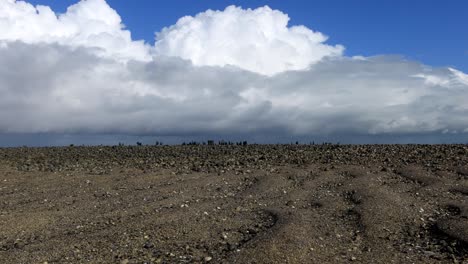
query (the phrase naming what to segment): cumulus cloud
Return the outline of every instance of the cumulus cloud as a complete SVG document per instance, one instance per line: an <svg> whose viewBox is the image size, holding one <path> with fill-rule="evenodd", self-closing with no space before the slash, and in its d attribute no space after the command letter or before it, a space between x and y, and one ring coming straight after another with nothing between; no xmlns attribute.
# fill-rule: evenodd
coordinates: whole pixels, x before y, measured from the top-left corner
<svg viewBox="0 0 468 264"><path fill-rule="evenodd" d="M302 70L326 57L341 56L345 47L340 45L332 46L325 43L328 37L319 32L315 32L303 26L296 26L288 27L289 16L277 10L273 10L267 6L255 9L243 9L239 7L229 6L223 11L215 11L209 10L199 14L194 17L188 16L179 19L175 25L163 29L156 37L156 54L175 56L190 60L196 65L206 65L217 66L234 65L243 69L263 74L270 75L289 70Z"/></svg>
<svg viewBox="0 0 468 264"><path fill-rule="evenodd" d="M71 5L64 14L57 14L52 11L50 7L41 5L35 6L23 1L7 0L0 0L0 40L21 41L27 43L56 43L73 47L82 46L91 48L95 48L95 52L103 55L121 59L129 59L150 60L149 52L149 47L142 41L132 41L130 31L124 29L120 16L103 0L84 0L74 5Z"/></svg>
<svg viewBox="0 0 468 264"><path fill-rule="evenodd" d="M0 7L0 132L101 133L176 135L227 133L314 135L333 133L371 134L392 133L468 133L468 86L466 74L451 68L434 68L395 56L349 57L343 56L341 47L326 46L323 35L303 27L296 29L287 27L287 15L266 7L253 10L230 7L223 11L207 11L196 16L183 18L160 33L154 46L132 40L116 12L102 0L84 0L68 8L66 13L57 15L47 7L36 7L21 1L3 0ZM220 36L217 23L225 26L233 37L227 38L232 50L217 50L213 48ZM251 27L265 32L265 42L259 42L258 52L250 53L249 35L254 39L261 35L257 32L237 33ZM291 56L291 64L276 56L284 50L285 54L293 50L306 59ZM202 42L189 49L187 40L196 36ZM269 58L262 51L275 53ZM242 59L244 54L250 54L248 59ZM284 41L284 46L274 43Z"/></svg>

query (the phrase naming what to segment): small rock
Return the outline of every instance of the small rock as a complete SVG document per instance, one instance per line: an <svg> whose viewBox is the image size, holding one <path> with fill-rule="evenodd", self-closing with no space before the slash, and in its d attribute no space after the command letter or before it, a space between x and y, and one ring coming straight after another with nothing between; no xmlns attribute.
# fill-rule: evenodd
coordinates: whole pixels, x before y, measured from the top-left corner
<svg viewBox="0 0 468 264"><path fill-rule="evenodd" d="M20 249L24 248L25 244L24 241L20 240L22 239L17 239L14 243L14 247Z"/></svg>
<svg viewBox="0 0 468 264"><path fill-rule="evenodd" d="M208 262L212 260L212 257L211 256L207 256L203 259L207 262Z"/></svg>
<svg viewBox="0 0 468 264"><path fill-rule="evenodd" d="M121 264L128 264L129 262L129 260L127 259L125 259L121 261Z"/></svg>
<svg viewBox="0 0 468 264"><path fill-rule="evenodd" d="M155 246L151 243L147 241L147 243L146 241L143 247L146 249L149 249L154 247Z"/></svg>

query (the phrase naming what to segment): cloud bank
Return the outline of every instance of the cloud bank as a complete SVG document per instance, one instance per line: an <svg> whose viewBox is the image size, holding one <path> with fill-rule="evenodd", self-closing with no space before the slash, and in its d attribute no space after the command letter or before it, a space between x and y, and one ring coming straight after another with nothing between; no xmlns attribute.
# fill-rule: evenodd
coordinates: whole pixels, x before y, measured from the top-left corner
<svg viewBox="0 0 468 264"><path fill-rule="evenodd" d="M332 133L374 134L395 133L468 133L468 75L453 68L435 68L394 56L352 57L344 56L344 46L327 44L325 35L302 26L288 26L288 15L264 6L253 10L230 6L223 11L207 11L192 17L185 17L156 34L154 45L133 40L116 12L103 0L83 0L72 6L63 14L56 14L48 7L31 5L23 1L0 0L0 133L113 133L143 135L180 135L228 133L307 135L318 135Z"/></svg>

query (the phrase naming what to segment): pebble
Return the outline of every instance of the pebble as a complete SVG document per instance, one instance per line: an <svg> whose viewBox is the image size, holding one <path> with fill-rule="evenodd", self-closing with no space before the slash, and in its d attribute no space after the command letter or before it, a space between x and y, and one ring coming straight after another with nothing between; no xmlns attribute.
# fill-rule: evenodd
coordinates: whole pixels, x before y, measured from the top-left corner
<svg viewBox="0 0 468 264"><path fill-rule="evenodd" d="M144 246L142 246L146 249L149 249L154 247L154 245L150 242L145 242Z"/></svg>
<svg viewBox="0 0 468 264"><path fill-rule="evenodd" d="M211 256L207 256L203 259L207 262L208 262L212 260L212 257Z"/></svg>
<svg viewBox="0 0 468 264"><path fill-rule="evenodd" d="M431 251L423 251L425 255L429 256L433 256L437 254Z"/></svg>

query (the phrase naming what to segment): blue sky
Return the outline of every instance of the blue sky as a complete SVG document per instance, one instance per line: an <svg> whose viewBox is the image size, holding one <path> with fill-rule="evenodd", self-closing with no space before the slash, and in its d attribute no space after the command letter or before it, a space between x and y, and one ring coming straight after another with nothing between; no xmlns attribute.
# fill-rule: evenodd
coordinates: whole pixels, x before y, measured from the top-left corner
<svg viewBox="0 0 468 264"><path fill-rule="evenodd" d="M293 1L274 0L270 1L230 1L222 0L188 1L181 0L163 1L141 0L136 1L118 0L108 0L109 5L118 11L124 23L131 30L133 39L143 39L150 43L154 43L154 32L160 31L164 27L174 24L178 18L187 15L194 15L207 9L222 10L229 5L237 5L246 8L254 8L267 5L274 9L278 9L289 15L291 25L301 24L330 36L329 43L342 44L346 47L346 55L360 55L369 56L383 54L397 54L433 66L450 66L468 73L468 1L460 0L437 1L433 0L416 0L412 1L396 0L361 0L357 1L341 0ZM78 1L66 0L31 0L30 3L47 5L59 12L65 12L66 7Z"/></svg>

